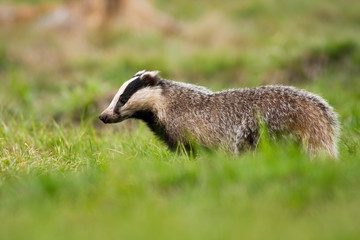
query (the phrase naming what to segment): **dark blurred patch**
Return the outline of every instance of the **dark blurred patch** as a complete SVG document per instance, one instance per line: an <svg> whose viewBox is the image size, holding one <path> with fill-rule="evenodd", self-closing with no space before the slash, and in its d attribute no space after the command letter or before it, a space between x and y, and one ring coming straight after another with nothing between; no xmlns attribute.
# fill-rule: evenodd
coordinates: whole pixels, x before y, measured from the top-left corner
<svg viewBox="0 0 360 240"><path fill-rule="evenodd" d="M8 66L8 61L9 61L7 53L5 47L4 47L0 45L0 71L4 69Z"/></svg>
<svg viewBox="0 0 360 240"><path fill-rule="evenodd" d="M357 59L359 58L358 47L355 42L348 40L349 41L333 42L327 43L326 45L314 48L306 53L292 60L280 63L280 69L273 72L268 75L265 81L268 82L273 82L298 83L313 81L325 70L334 68L336 69L349 71L355 67Z"/></svg>

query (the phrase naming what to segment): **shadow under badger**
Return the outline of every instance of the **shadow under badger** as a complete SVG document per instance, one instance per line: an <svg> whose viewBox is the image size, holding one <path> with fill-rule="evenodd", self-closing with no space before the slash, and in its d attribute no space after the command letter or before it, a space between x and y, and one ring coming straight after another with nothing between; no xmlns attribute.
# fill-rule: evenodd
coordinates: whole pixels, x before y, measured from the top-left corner
<svg viewBox="0 0 360 240"><path fill-rule="evenodd" d="M109 106L103 111L99 117L104 123L117 123L129 118L142 119L155 134L167 144L170 149L175 150L180 142L188 150L190 146L189 142L193 140L206 147L218 147L237 154L244 150L256 147L259 137L260 118L265 124L270 134L283 135L291 135L302 142L305 148L312 156L324 152L335 158L337 157L338 124L337 116L327 102L317 95L291 87L281 86L266 86L250 89L239 89L214 92L199 86L166 80L158 76L158 72L152 72L140 71L122 85Z"/></svg>

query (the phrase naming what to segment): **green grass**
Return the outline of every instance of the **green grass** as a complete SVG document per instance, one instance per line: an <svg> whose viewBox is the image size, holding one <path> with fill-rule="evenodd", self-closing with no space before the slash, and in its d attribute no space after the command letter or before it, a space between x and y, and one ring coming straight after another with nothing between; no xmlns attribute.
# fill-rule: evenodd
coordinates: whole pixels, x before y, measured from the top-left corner
<svg viewBox="0 0 360 240"><path fill-rule="evenodd" d="M122 29L99 36L93 34L83 41L87 51L67 52L64 46L71 41L54 35L33 31L25 26L0 29L0 220L0 239L255 239L360 239L360 207L360 34L357 30L360 24L356 1L299 0L274 2L262 0L250 1L171 1L156 0L155 5L196 28L193 36L167 36L157 32L137 33ZM254 86L267 83L292 84L323 96L338 112L341 124L340 157L338 163L326 158L310 159L295 143L262 141L258 150L235 156L214 150L199 149L196 158L168 151L165 145L153 136L145 124L134 121L111 126L99 124L97 117L104 107L101 101L108 102L107 93L115 89L140 69L160 70L163 76L175 80L196 83L214 90ZM231 31L232 37L214 45L203 36L210 38L198 22L214 11L226 20L212 27L221 31L224 23ZM18 0L15 2L33 2L28 0Z"/></svg>
<svg viewBox="0 0 360 240"><path fill-rule="evenodd" d="M97 135L91 125L84 124L75 128L70 126L60 126L55 123L45 125L34 122L9 118L1 127L1 165L0 216L8 221L0 226L2 236L16 239L111 238L147 238L166 239L170 236L176 239L193 238L216 239L224 237L236 240L239 235L248 238L277 238L314 239L322 238L335 239L346 237L353 239L359 237L358 224L360 213L358 188L360 183L358 154L351 153L341 145L341 161L337 163L329 160L312 161L295 146L288 144L266 144L254 153L247 153L239 157L224 154L201 151L196 159L190 159L183 155L168 152L164 146L151 136L143 125L133 134L105 131Z"/></svg>

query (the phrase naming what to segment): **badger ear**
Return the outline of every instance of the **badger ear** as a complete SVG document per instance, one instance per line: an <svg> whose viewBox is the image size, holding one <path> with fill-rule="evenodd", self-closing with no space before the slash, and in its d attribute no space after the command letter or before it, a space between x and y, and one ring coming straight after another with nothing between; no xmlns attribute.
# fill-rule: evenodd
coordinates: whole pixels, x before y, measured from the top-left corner
<svg viewBox="0 0 360 240"><path fill-rule="evenodd" d="M153 86L157 85L160 79L160 77L158 75L159 71L148 71L150 72L146 72L142 74L140 78L144 81L145 84L149 86Z"/></svg>

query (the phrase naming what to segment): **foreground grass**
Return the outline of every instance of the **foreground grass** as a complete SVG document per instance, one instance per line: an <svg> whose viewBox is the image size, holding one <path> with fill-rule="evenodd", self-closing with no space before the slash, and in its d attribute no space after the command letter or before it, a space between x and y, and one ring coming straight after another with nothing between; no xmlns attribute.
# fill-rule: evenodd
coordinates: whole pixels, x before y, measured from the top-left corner
<svg viewBox="0 0 360 240"><path fill-rule="evenodd" d="M174 239L217 239L221 238L232 239L245 238L290 239L356 239L360 237L358 226L360 219L360 192L360 165L358 153L351 153L342 143L340 163L326 159L311 161L296 145L265 143L254 153L247 153L238 157L202 150L195 159L167 151L164 145L157 141L143 124L132 134L116 131L102 131L97 133L90 124L84 124L75 128L53 122L46 125L8 115L6 122L2 121L0 127L0 156L1 162L0 217L7 220L0 225L1 239L127 239L131 238Z"/></svg>

